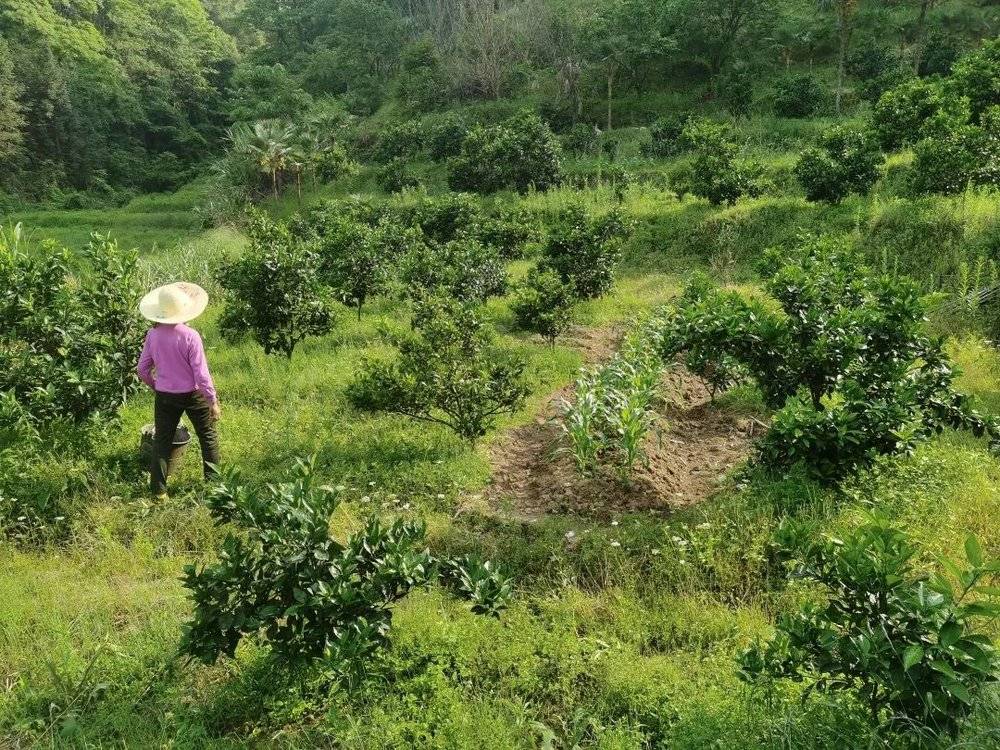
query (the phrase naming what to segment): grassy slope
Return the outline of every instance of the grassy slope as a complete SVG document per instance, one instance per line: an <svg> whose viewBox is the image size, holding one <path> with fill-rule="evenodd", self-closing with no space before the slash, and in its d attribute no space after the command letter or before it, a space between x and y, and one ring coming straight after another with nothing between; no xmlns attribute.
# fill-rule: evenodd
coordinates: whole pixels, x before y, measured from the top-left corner
<svg viewBox="0 0 1000 750"><path fill-rule="evenodd" d="M0 550L0 738L38 738L45 744L85 746L451 748L537 747L553 733L562 747L638 748L643 747L865 747L869 738L848 709L811 698L804 706L766 707L738 682L732 656L753 639L766 634L775 612L791 605L795 594L774 587L780 575L767 564L766 541L781 515L816 515L832 530L856 525L873 503L904 525L925 547L923 564L934 567L938 553L959 556L965 534L974 530L992 555L1000 556L1000 464L974 442L949 434L851 484L838 504L832 495L797 479L732 482L711 501L665 520L641 515L617 519L618 525L562 517L528 526L470 512L454 517L456 497L475 493L489 477L485 445L472 453L447 432L395 418L359 415L345 402L344 387L363 356L382 350L378 327L403 325L401 308L383 301L358 323L346 312L335 334L303 344L292 362L264 357L252 343L227 344L217 335L217 305L200 321L224 404L224 457L255 477L271 477L294 457L316 451L323 476L344 485L347 502L334 524L342 534L370 507L409 504L428 518L435 547L484 552L515 570L523 594L500 622L478 618L432 591L416 595L398 609L392 647L367 683L353 695L301 692L285 684L259 649L243 647L234 662L210 667L167 665L188 607L177 577L184 563L212 551L220 536L197 499L197 462L189 455L170 501L154 506L143 499L141 475L134 461L138 427L150 417L150 399L143 395L125 409L121 428L101 452L92 496L72 544L62 550ZM811 206L793 195L764 198L721 210L652 190L631 193L627 203L643 224L629 252L629 269L610 298L583 306L580 321L592 326L626 318L669 297L687 268L704 265L739 278L759 250L812 227L857 233L876 252L892 241L903 263L948 274L992 235L997 199L974 196L916 201L884 195L831 208ZM225 229L194 236L186 229L175 234L182 250L147 253L152 277L206 280L215 257L240 250L241 237ZM510 315L502 301L490 306L499 327L526 349L534 398L511 423L530 419L544 395L570 380L581 358L567 347L547 347L509 332ZM966 372L962 382L993 410L1000 409L1000 360L994 350L965 339L952 345ZM995 747L997 697L990 695L965 739L973 747ZM556 210L570 194L560 191L525 199L538 210ZM171 245L153 217L142 231L146 247ZM56 236L71 237L79 217L48 216ZM611 194L594 189L585 198L603 206ZM112 212L110 224L131 212Z"/></svg>

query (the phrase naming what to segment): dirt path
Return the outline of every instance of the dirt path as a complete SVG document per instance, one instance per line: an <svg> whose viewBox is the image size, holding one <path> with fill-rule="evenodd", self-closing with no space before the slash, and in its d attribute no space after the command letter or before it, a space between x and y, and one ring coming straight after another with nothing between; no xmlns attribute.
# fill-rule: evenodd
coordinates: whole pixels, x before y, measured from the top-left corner
<svg viewBox="0 0 1000 750"><path fill-rule="evenodd" d="M700 501L713 494L727 471L747 458L753 438L762 429L756 419L731 413L714 405L703 382L678 364L664 376L664 403L660 406L658 421L645 442L650 465L638 468L629 487L612 478L582 478L576 473L571 456L559 449L564 445L558 420L559 402L572 397L572 385L562 389L550 397L543 412L533 422L511 430L491 446L492 478L484 496L493 511L528 520L551 514L578 514L599 517L640 510L664 512ZM587 344L583 349L588 362L602 361L612 355L617 337L606 331L577 332L576 339Z"/></svg>

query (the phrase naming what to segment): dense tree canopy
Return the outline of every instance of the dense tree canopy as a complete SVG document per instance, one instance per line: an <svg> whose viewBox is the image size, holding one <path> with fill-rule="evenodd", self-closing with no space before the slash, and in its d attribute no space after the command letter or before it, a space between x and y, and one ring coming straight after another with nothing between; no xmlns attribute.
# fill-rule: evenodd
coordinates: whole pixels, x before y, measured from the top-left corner
<svg viewBox="0 0 1000 750"><path fill-rule="evenodd" d="M806 70L826 99L821 108L872 101L907 77L945 75L959 55L994 34L1000 15L995 6L964 0L913 0L895 3L855 0L493 0L7 0L0 11L0 190L31 199L57 199L69 190L89 190L89 198L113 198L121 187L135 191L169 189L197 174L197 164L216 155L230 126L267 120L315 122L327 113L412 117L463 102L511 98L537 109L556 131L584 121L589 125L646 124L665 112L637 115L623 103L652 93L681 90L721 102L730 112L746 116L752 104L775 103L777 79L805 80ZM956 67L956 79L970 98L975 119L997 99L991 76L996 46L988 46Z"/></svg>

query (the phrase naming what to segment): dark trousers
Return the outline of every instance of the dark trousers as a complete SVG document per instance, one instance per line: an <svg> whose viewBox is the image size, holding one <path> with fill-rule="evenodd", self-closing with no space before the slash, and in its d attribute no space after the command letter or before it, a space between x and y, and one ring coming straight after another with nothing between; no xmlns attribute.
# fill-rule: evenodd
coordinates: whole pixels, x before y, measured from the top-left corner
<svg viewBox="0 0 1000 750"><path fill-rule="evenodd" d="M154 419L155 429L153 459L151 470L151 489L154 494L165 492L169 458L173 444L173 439L182 415L187 414L198 437L206 478L212 477L215 473L214 467L220 463L219 441L215 423L211 416L211 406L201 393L195 392L178 394L155 392Z"/></svg>

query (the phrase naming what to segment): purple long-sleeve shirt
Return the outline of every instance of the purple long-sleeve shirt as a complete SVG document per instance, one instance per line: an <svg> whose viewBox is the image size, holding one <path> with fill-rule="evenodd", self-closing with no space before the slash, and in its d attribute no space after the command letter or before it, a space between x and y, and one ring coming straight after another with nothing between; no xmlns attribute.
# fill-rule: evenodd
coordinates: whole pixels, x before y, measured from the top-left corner
<svg viewBox="0 0 1000 750"><path fill-rule="evenodd" d="M216 403L217 396L205 355L202 340L197 331L183 324L170 325L158 324L148 331L137 369L140 378L155 391L167 393L187 393L198 391L211 403Z"/></svg>

